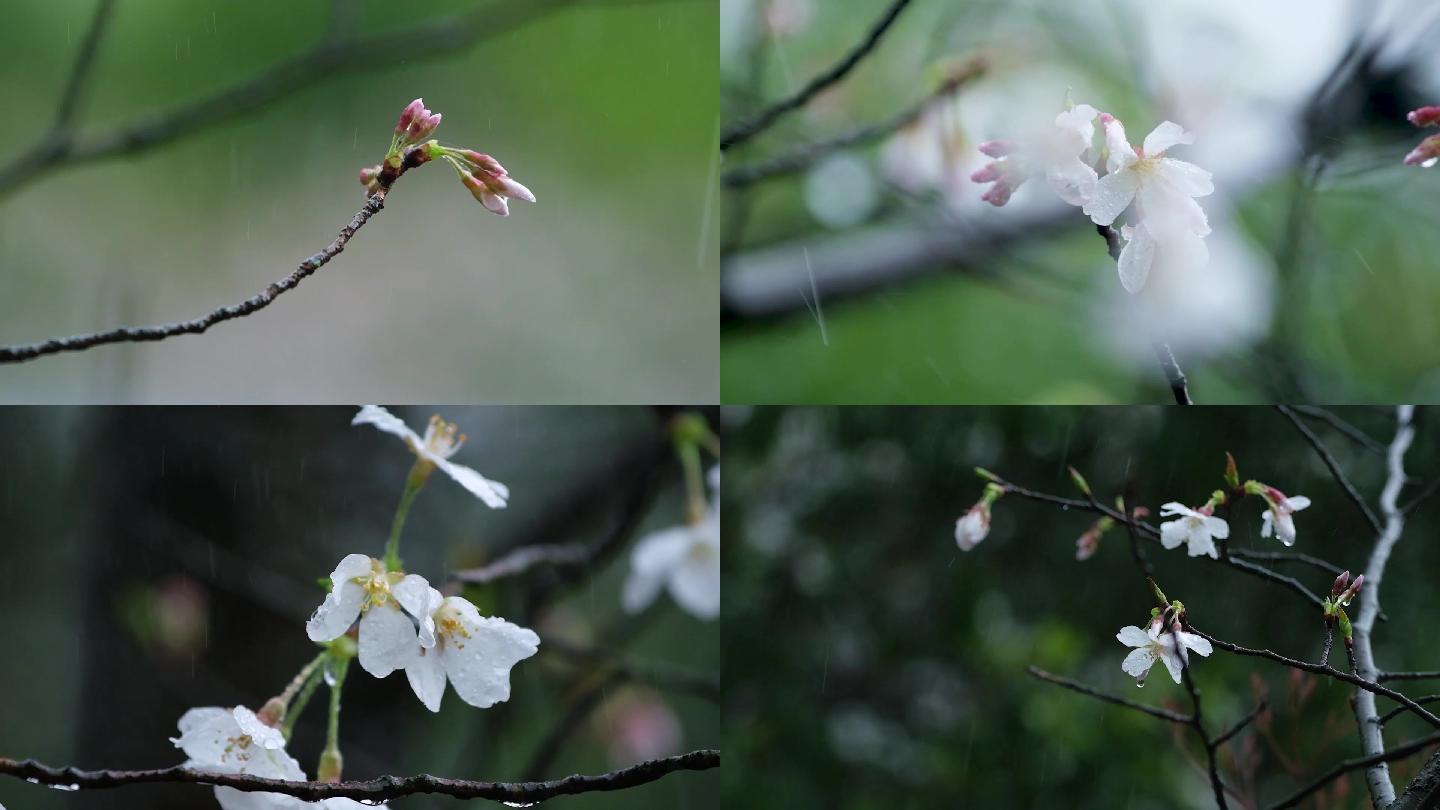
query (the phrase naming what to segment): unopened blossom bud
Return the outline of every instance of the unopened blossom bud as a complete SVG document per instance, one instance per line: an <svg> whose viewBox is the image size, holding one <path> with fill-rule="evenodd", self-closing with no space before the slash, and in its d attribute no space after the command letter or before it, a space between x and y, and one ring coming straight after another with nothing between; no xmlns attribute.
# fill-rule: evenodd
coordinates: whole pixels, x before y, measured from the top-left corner
<svg viewBox="0 0 1440 810"><path fill-rule="evenodd" d="M980 143L977 148L981 153L993 158L1000 158L1018 150L1019 146L1019 142L1012 140L992 140Z"/></svg>
<svg viewBox="0 0 1440 810"><path fill-rule="evenodd" d="M1348 569L1337 576L1332 585L1332 595L1338 596L1346 590L1350 582L1351 575Z"/></svg>
<svg viewBox="0 0 1440 810"><path fill-rule="evenodd" d="M1233 456L1228 451L1226 454L1227 464L1224 479L1229 486L1233 489L1239 487L1239 483L1238 466Z"/></svg>
<svg viewBox="0 0 1440 810"><path fill-rule="evenodd" d="M1337 599L1341 605L1348 606L1359 592L1363 585L1364 579L1364 574L1357 576L1343 592L1337 595Z"/></svg>
<svg viewBox="0 0 1440 810"><path fill-rule="evenodd" d="M1440 106L1435 106L1425 106L1412 111L1407 115L1407 119L1414 125L1418 127L1435 126L1440 126Z"/></svg>
<svg viewBox="0 0 1440 810"><path fill-rule="evenodd" d="M461 181L475 198L488 210L501 216L508 216L508 200L512 198L534 203L536 198L528 188L511 178L503 167L491 156L471 150L461 150L459 154L470 168L469 172L461 171Z"/></svg>
<svg viewBox="0 0 1440 810"><path fill-rule="evenodd" d="M983 500L970 509L956 522L955 537L958 547L965 552L971 550L987 537L990 526L990 504Z"/></svg>
<svg viewBox="0 0 1440 810"><path fill-rule="evenodd" d="M417 98L408 104L403 111L396 126L395 131L396 135L405 135L408 130L418 117L427 112L423 103L423 99Z"/></svg>
<svg viewBox="0 0 1440 810"><path fill-rule="evenodd" d="M1005 205L1013 194L1028 178L1030 173L1018 158L1006 157L993 161L970 175L971 181L977 183L994 183L980 198L997 207Z"/></svg>
<svg viewBox="0 0 1440 810"><path fill-rule="evenodd" d="M382 166L378 164L377 165L360 169L359 175L359 181L365 186L367 193L373 194L381 188L380 177L382 170Z"/></svg>
<svg viewBox="0 0 1440 810"><path fill-rule="evenodd" d="M1419 165L1426 168L1433 166L1440 160L1440 135L1435 135L1426 138L1405 157L1403 162L1407 165Z"/></svg>
<svg viewBox="0 0 1440 810"><path fill-rule="evenodd" d="M407 141L411 143L419 143L427 139L439 126L442 116L438 113L430 114L427 109L424 115L417 117L409 126L405 134Z"/></svg>
<svg viewBox="0 0 1440 810"><path fill-rule="evenodd" d="M257 714L261 722L268 726L278 727L284 719L286 712L286 703L279 697L271 697L264 705Z"/></svg>
<svg viewBox="0 0 1440 810"><path fill-rule="evenodd" d="M327 748L322 752L317 769L316 780L320 782L333 783L340 782L343 769L343 757L337 749Z"/></svg>

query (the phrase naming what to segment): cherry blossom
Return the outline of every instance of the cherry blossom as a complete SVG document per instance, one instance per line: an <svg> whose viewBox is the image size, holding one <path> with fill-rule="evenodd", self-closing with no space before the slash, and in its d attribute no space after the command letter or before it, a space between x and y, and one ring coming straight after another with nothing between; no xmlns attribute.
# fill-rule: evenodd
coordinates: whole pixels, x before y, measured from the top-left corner
<svg viewBox="0 0 1440 810"><path fill-rule="evenodd" d="M1296 538L1296 529L1293 518L1293 513L1307 508L1311 502L1309 498L1304 496L1289 497L1273 487L1266 487L1262 493L1268 505L1267 511L1262 514L1261 537L1268 538L1272 533L1286 546L1294 545Z"/></svg>
<svg viewBox="0 0 1440 810"><path fill-rule="evenodd" d="M1226 521L1212 515L1213 507L1205 506L1198 509L1192 509L1177 502L1162 504L1161 515L1179 518L1161 524L1161 544L1168 549L1173 549L1184 543L1188 544L1188 556L1208 555L1218 560L1218 553L1214 539L1228 539L1229 527Z"/></svg>
<svg viewBox="0 0 1440 810"><path fill-rule="evenodd" d="M467 149L444 149L441 154L456 170L463 184L486 209L500 216L509 216L508 200L517 199L531 203L536 202L536 197L527 187L510 177L502 165L490 155Z"/></svg>
<svg viewBox="0 0 1440 810"><path fill-rule="evenodd" d="M1093 121L1099 113L1094 107L1081 104L1060 113L1056 118L1053 127L1023 141L989 141L979 145L980 151L994 160L971 175L971 181L979 183L994 183L981 198L997 207L1006 204L1014 190L1034 175L1043 174L1054 191L1066 202L1072 205L1082 205L1096 190L1097 172L1084 160L1084 156L1091 148L1095 132Z"/></svg>
<svg viewBox="0 0 1440 810"><path fill-rule="evenodd" d="M1402 161L1407 165L1419 165L1428 169L1440 161L1440 135L1432 135L1422 140ZM1440 126L1440 106L1427 106L1411 111L1406 118L1417 127Z"/></svg>
<svg viewBox="0 0 1440 810"><path fill-rule="evenodd" d="M457 436L457 425L442 420L438 415L432 416L422 438L386 409L373 405L365 405L352 420L352 425L369 424L382 431L402 438L421 463L440 469L492 508L505 508L510 492L504 484L487 479L475 470L448 460L459 451L467 438L463 435Z"/></svg>
<svg viewBox="0 0 1440 810"><path fill-rule="evenodd" d="M678 605L699 619L712 620L719 616L721 601L720 542L721 537L718 504L713 498L704 514L694 522L670 527L648 534L637 542L631 557L631 569L622 591L622 605L628 613L637 613L649 606L665 588ZM718 489L719 471L717 466L710 471L711 491Z"/></svg>
<svg viewBox="0 0 1440 810"><path fill-rule="evenodd" d="M307 624L307 634L313 642L327 642L345 634L354 622L359 618L358 657L362 668L375 677L384 678L394 671L405 668L418 654L417 624L423 614L406 611L407 602L399 597L401 593L411 593L430 586L422 576L388 571L382 561L359 554L351 554L342 559L331 575L332 589Z"/></svg>
<svg viewBox="0 0 1440 810"><path fill-rule="evenodd" d="M955 538L960 550L967 551L971 550L988 536L990 525L990 504L982 500L969 509L961 518L957 519L955 530Z"/></svg>
<svg viewBox="0 0 1440 810"><path fill-rule="evenodd" d="M406 667L407 679L416 695L428 709L437 713L448 681L464 702L485 709L510 697L509 673L516 663L537 653L540 640L535 632L499 618L482 616L473 604L458 596L445 597L422 580L411 580L398 584L394 594L412 616L421 617L415 656Z"/></svg>
<svg viewBox="0 0 1440 810"><path fill-rule="evenodd" d="M1184 663L1176 650L1175 634L1168 630L1162 630L1163 623L1158 619L1151 622L1147 631L1133 625L1122 628L1117 634L1117 640L1135 649L1130 652L1121 664L1123 670L1137 679L1137 684L1142 687L1150 669L1157 660L1162 661L1175 683L1181 682ZM1192 650L1207 657L1212 651L1211 643L1203 637L1180 630L1178 634L1184 649Z"/></svg>

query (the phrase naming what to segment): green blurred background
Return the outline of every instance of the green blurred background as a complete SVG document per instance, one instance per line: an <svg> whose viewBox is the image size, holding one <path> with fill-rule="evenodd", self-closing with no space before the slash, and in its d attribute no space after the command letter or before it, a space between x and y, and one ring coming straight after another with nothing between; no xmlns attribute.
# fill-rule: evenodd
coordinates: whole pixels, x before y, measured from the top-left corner
<svg viewBox="0 0 1440 810"><path fill-rule="evenodd" d="M987 55L991 71L957 96L957 168L950 193L903 188L886 168L886 143L850 148L803 171L722 194L722 383L724 401L736 403L1166 403L1170 394L1116 280L1115 268L1088 219L1075 209L1027 209L1043 193L992 211L967 175L982 164L976 143L1018 134L1001 121L1048 122L1067 94L1123 118L1135 143L1166 117L1199 134L1196 143L1173 152L1216 173L1217 194L1200 200L1215 227L1211 266L1190 298L1214 298L1194 313L1197 348L1176 349L1201 403L1430 401L1440 391L1439 282L1433 259L1440 247L1440 173L1400 165L1402 156L1426 134L1405 123L1404 111L1440 100L1440 56L1435 49L1437 7L1419 0L1301 2L1085 0L1066 4L1029 0L914 0L871 54L839 84L753 140L727 152L725 169L748 166L894 116L931 92L944 62ZM806 0L722 0L721 120L732 123L791 93L840 59L890 4L881 0L840 5ZM814 309L811 273L819 290L824 326Z"/></svg>
<svg viewBox="0 0 1440 810"><path fill-rule="evenodd" d="M1119 666L1129 649L1114 638L1121 626L1145 623L1152 602L1122 529L1106 534L1093 558L1077 563L1074 543L1095 518L1010 496L995 504L991 535L970 553L956 549L953 524L980 496L983 483L971 470L979 464L1024 487L1076 497L1066 466L1079 468L1102 500L1124 492L1155 513L1163 502L1201 503L1222 481L1226 450L1236 455L1240 474L1313 499L1313 507L1298 513L1295 550L1362 571L1374 537L1302 437L1280 413L1260 408L726 408L724 677L727 756L747 766L723 771L726 802L755 809L952 807L1213 808L1208 778L1177 749L1170 724L1026 677L1031 664L1123 697L1189 711L1189 698L1161 671L1140 690ZM1347 686L1220 650L1192 664L1213 735L1247 714L1264 691L1271 707L1267 735L1247 730L1226 747L1225 778L1267 806L1359 750ZM1194 625L1225 640L1312 661L1319 659L1324 628L1318 610L1292 591L1147 543L1162 589L1185 603ZM1383 579L1382 605L1390 621L1376 625L1375 656L1382 670L1434 669L1438 661L1429 628L1435 605L1437 502L1431 499L1412 514ZM1373 507L1383 481L1384 458L1319 421L1309 421ZM1414 481L1399 498L1404 504L1440 472L1435 423L1423 409L1405 468ZM1259 538L1261 508L1245 501L1232 521L1232 549L1281 550L1279 542ZM1336 412L1384 444L1394 432L1392 411L1366 408ZM1431 732L1420 719L1400 716L1386 724L1387 747ZM1369 807L1363 777L1355 771L1343 796L1331 791L1326 808ZM1306 566L1272 563L1316 592L1327 593L1331 575ZM1391 765L1398 787L1427 754ZM1436 691L1432 682L1403 682L1413 697ZM1203 762L1192 735L1185 750Z"/></svg>
<svg viewBox="0 0 1440 810"><path fill-rule="evenodd" d="M303 625L325 594L318 583L347 552L380 554L412 458L398 440L368 427L349 427L350 408L0 408L0 650L0 755L89 768L153 768L177 764L185 757L167 741L189 706L259 705L279 691L314 653ZM550 566L464 592L483 611L534 628L542 637L541 652L512 670L512 699L485 711L465 705L450 689L437 715L424 709L399 673L381 681L354 669L346 682L340 730L347 778L419 773L501 781L526 778L542 744L572 710L589 701L538 777L605 772L651 756L719 745L718 686L684 691L659 678L680 671L718 685L719 629L677 609L667 597L633 618L619 610L619 593L635 536L682 522L685 490L659 414L644 408L495 408L442 408L471 438L454 459L512 487L510 507L492 511L445 476L436 473L411 510L401 551L408 569L439 585L456 569L482 564L515 545L598 542L618 524L630 501L643 505L639 527L601 567L572 579ZM145 784L104 792L64 793L0 777L0 803L12 810L59 808L216 808L209 787ZM632 790L551 800L557 808L717 807L718 774L684 772ZM323 691L300 718L290 750L311 775L326 733ZM563 655L564 645L608 651L633 668L635 677L610 683L607 668ZM395 808L452 808L474 804L430 795L395 800ZM422 425L430 409L396 409L410 425Z"/></svg>
<svg viewBox="0 0 1440 810"><path fill-rule="evenodd" d="M519 403L713 401L718 394L713 196L717 10L705 0L451 0L422 3L352 1L175 2L118 3L77 126L81 140L177 108L245 80L334 36L372 36L468 15L494 33L443 53L377 53L383 64L358 63L284 93L272 103L138 155L64 167L0 195L0 343L19 343L83 331L186 319L251 296L329 243L365 200L355 173L382 158L400 109L418 95L445 117L437 138L491 153L539 197L502 220L482 210L445 166L428 167L406 177L342 257L267 310L205 334L152 345L110 347L0 369L0 402L220 402L453 401ZM10 4L0 36L0 102L9 112L2 127L12 160L44 134L95 6L92 2Z"/></svg>

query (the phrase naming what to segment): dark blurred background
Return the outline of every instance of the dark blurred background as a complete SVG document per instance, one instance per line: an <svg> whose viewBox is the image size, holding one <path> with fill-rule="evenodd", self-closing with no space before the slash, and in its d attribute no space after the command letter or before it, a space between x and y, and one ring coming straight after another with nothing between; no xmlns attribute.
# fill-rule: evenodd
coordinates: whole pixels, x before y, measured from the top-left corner
<svg viewBox="0 0 1440 810"><path fill-rule="evenodd" d="M164 0L116 3L73 126L80 148L258 79L264 104L232 105L213 123L143 151L58 166L0 191L0 343L191 318L251 296L329 243L365 201L357 171L382 159L400 111L418 95L444 117L437 139L492 154L539 198L501 219L481 209L444 164L408 174L343 256L269 309L195 337L96 350L0 369L0 401L13 403L438 401L501 403L716 401L717 305L713 218L717 9L705 0L314 0L246 2ZM44 137L99 0L9 4L0 37L0 103L5 111L0 178L29 162L29 148Z"/></svg>
<svg viewBox="0 0 1440 810"><path fill-rule="evenodd" d="M349 425L352 408L0 408L0 605L6 617L0 628L0 755L89 768L149 768L178 764L184 756L167 741L188 706L259 704L278 693L314 652L303 625L325 594L317 583L346 552L380 556L412 457L395 437ZM719 629L685 614L663 596L648 612L629 618L619 609L619 590L638 534L682 522L685 488L659 412L645 408L444 408L438 410L471 437L454 459L512 487L510 507L495 511L437 472L412 508L401 549L407 568L439 586L456 569L482 564L512 547L537 543L601 543L635 513L640 523L594 570L537 567L524 575L464 590L480 610L536 629L542 651L513 670L511 700L484 711L463 704L450 689L437 715L424 709L400 673L380 681L355 668L346 683L340 735L348 778L417 773L500 780L603 772L644 759L719 744ZM209 788L164 784L69 794L0 778L0 804L15 809L106 807L216 807ZM630 791L551 800L565 807L718 807L716 774L685 772ZM290 749L310 775L325 739L324 691L300 718ZM565 652L603 650L623 661L633 675L615 680L607 663ZM393 802L397 808L459 807L458 800L418 795ZM411 426L422 426L432 409L395 409Z"/></svg>
<svg viewBox="0 0 1440 810"><path fill-rule="evenodd" d="M725 400L735 403L1116 404L1170 401L1149 344L1152 327L1170 339L1200 403L1433 401L1440 387L1436 318L1440 287L1432 258L1440 248L1440 172L1400 164L1426 133L1406 123L1405 111L1440 101L1440 6L1430 0L1073 0L913 0L867 57L840 82L751 141L727 151L723 176L886 122L921 102L959 62L984 56L990 70L905 130L836 151L763 182L734 187L722 177L722 369ZM987 205L969 175L987 162L976 145L1050 125L1068 95L1121 118L1135 144L1167 118L1195 134L1195 143L1166 153L1213 172L1216 192L1199 200L1211 223L1210 264L1198 273L1154 275L1143 296L1124 294L1104 244L1081 211L1061 204L1043 181L1028 182L1003 209ZM860 43L892 1L721 0L721 117L728 125L794 93Z"/></svg>
<svg viewBox="0 0 1440 810"><path fill-rule="evenodd" d="M954 523L981 495L976 464L1032 489L1078 498L1066 466L1078 467L1102 500L1133 488L1132 502L1157 510L1166 501L1200 504L1222 483L1226 450L1237 457L1240 474L1313 499L1312 507L1296 515L1296 550L1361 571L1373 542L1372 533L1292 424L1271 408L782 409L730 407L725 409L725 703L727 755L748 767L725 769L726 799L753 808L1063 807L1134 808L1214 807L1206 775L1176 745L1170 724L1032 679L1025 674L1031 664L1126 698L1190 711L1186 692L1157 670L1141 690L1119 667L1129 649L1114 638L1124 624L1144 625L1152 603L1122 529L1107 533L1094 557L1077 563L1074 543L1095 517L1007 496L994 505L991 535L970 553L956 549ZM1359 750L1347 686L1218 650L1192 664L1213 734L1242 718L1266 693L1272 714L1226 747L1225 778L1268 805ZM1147 543L1162 588L1186 604L1194 625L1224 640L1318 661L1324 629L1318 610L1294 593L1238 572ZM1414 511L1387 568L1381 603L1390 621L1376 625L1375 654L1382 670L1432 669L1440 664L1429 628L1436 608L1437 500ZM1382 455L1305 416L1373 507L1385 475ZM1404 504L1440 473L1434 422L1422 408L1405 468L1414 481L1400 497ZM1277 540L1259 538L1261 508L1252 499L1236 507L1231 548L1283 551ZM1391 409L1338 409L1336 413L1383 444L1395 429ZM1326 796L1326 808L1369 807L1362 776L1358 771ZM1430 733L1419 719L1401 716L1386 724L1387 746ZM1331 575L1305 566L1273 564L1320 594L1328 592ZM1399 787L1427 753L1391 766ZM1408 682L1402 691L1417 696L1436 691L1432 682ZM1184 749L1204 763L1192 736ZM1345 666L1338 641L1333 664Z"/></svg>

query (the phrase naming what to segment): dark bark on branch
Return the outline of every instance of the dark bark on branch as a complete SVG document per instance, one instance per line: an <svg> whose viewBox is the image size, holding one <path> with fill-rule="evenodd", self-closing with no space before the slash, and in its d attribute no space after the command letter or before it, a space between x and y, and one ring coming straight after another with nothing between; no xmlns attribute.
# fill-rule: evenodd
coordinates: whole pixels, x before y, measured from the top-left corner
<svg viewBox="0 0 1440 810"><path fill-rule="evenodd" d="M80 789L107 789L146 783L190 783L232 787L244 791L260 791L280 793L311 801L334 797L346 797L358 800L385 801L421 793L440 794L462 799L476 799L520 803L534 803L559 796L625 789L655 781L678 770L697 771L720 767L720 750L707 748L598 775L574 775L557 780L521 782L486 782L445 778L424 774L406 777L386 776L370 780L334 783L286 781L249 776L207 773L180 767L130 771L108 770L86 771L71 767L56 768L31 760L0 759L0 773L45 785L76 786Z"/></svg>
<svg viewBox="0 0 1440 810"><path fill-rule="evenodd" d="M768 107L750 118L728 126L721 135L720 148L723 152L741 144L768 128L781 117L808 104L815 96L841 80L873 50L886 32L909 4L911 0L892 0L884 15L874 24L868 34L837 63L826 71L816 76L796 93Z"/></svg>
<svg viewBox="0 0 1440 810"><path fill-rule="evenodd" d="M1386 449L1384 445L1371 437L1349 422L1341 418L1330 411L1316 406L1292 405L1291 409L1302 416L1324 422L1351 440L1373 453L1384 457Z"/></svg>
<svg viewBox="0 0 1440 810"><path fill-rule="evenodd" d="M1406 706L1400 706L1393 709L1380 717L1378 722L1382 725L1388 722L1396 716L1407 710ZM1440 702L1440 695L1428 695L1423 697L1414 698L1415 703L1422 705L1436 702Z"/></svg>
<svg viewBox="0 0 1440 810"><path fill-rule="evenodd" d="M1440 806L1440 751L1431 755L1403 792L1389 810L1433 810Z"/></svg>
<svg viewBox="0 0 1440 810"><path fill-rule="evenodd" d="M1027 672L1033 677L1108 703L1136 710L1160 719L1185 725L1192 724L1192 716L1157 707L1151 706L1102 692L1083 683L1050 673L1032 665L1027 668Z"/></svg>
<svg viewBox="0 0 1440 810"><path fill-rule="evenodd" d="M1284 405L1273 406L1290 421L1312 447L1350 500L1362 514L1371 530L1378 535L1382 530L1381 523L1365 502L1343 471L1334 457L1316 434L1288 407Z"/></svg>
<svg viewBox="0 0 1440 810"><path fill-rule="evenodd" d="M1417 739L1377 754L1343 761L1327 772L1282 801L1271 806L1272 810L1296 806L1303 799L1324 787L1337 778L1348 772L1399 759L1408 757L1431 745L1440 743L1440 731L1428 736ZM1398 802L1390 807L1399 808L1402 804ZM1409 806L1414 807L1429 806L1416 804Z"/></svg>
<svg viewBox="0 0 1440 810"><path fill-rule="evenodd" d="M1267 701L1262 700L1252 711L1221 734L1212 739L1210 745L1217 749L1243 730L1268 707Z"/></svg>
<svg viewBox="0 0 1440 810"><path fill-rule="evenodd" d="M51 127L52 133L61 132L67 128L74 118L84 97L99 47L113 15L115 0L99 0L91 22L77 55L57 108Z"/></svg>
<svg viewBox="0 0 1440 810"><path fill-rule="evenodd" d="M1419 680L1440 679L1440 670L1433 671L1388 672L1380 672L1377 676L1377 681L1398 680Z"/></svg>

